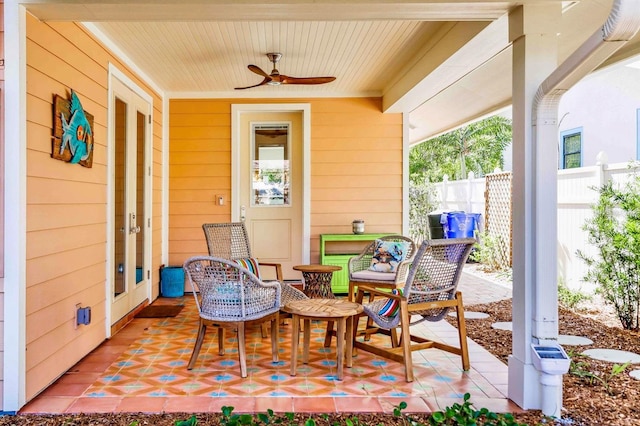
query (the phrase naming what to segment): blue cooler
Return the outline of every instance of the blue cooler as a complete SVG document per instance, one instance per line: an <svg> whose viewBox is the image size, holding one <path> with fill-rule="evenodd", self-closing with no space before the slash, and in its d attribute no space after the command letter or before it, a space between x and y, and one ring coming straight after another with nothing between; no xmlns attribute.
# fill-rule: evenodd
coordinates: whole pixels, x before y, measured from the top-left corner
<svg viewBox="0 0 640 426"><path fill-rule="evenodd" d="M164 297L180 297L184 295L184 272L182 267L165 267L161 269L161 295Z"/></svg>

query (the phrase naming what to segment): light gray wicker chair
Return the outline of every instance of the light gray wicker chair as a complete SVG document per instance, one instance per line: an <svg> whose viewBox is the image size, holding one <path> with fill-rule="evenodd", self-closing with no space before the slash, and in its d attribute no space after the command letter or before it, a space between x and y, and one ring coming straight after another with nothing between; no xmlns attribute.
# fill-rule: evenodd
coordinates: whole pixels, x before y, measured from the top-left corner
<svg viewBox="0 0 640 426"><path fill-rule="evenodd" d="M369 270L376 248L376 241L371 242L360 254L349 259L348 265L349 277L349 285L348 294L349 300L353 300L355 293L355 289L361 284L387 289L400 288L404 285L408 274L409 266L416 250L415 244L412 239L401 235L390 235L379 238L379 240L393 242L407 242L409 246L405 259L397 267L397 271L393 272L377 272Z"/></svg>
<svg viewBox="0 0 640 426"><path fill-rule="evenodd" d="M247 231L244 222L231 222L229 223L206 223L202 225L208 248L209 255L230 260L253 258ZM275 272L276 280L283 282L283 277L281 264L277 263L259 262L259 266L266 266L275 268Z"/></svg>
<svg viewBox="0 0 640 426"><path fill-rule="evenodd" d="M230 223L206 223L202 225L208 247L209 255L225 259L234 260L252 258L252 254L247 231L244 222L232 222ZM259 261L259 267L265 266L275 268L276 280L280 282L282 287L282 306L291 301L299 300L308 298L303 292L284 282L283 277L281 264L275 263L263 262Z"/></svg>
<svg viewBox="0 0 640 426"><path fill-rule="evenodd" d="M197 339L187 368L192 369L196 361L205 336L207 327L215 327L218 331L218 346L220 355L224 355L224 328L237 329L238 348L241 376L246 377L247 373L245 342L245 326L271 322L271 336L273 363L278 361L279 312L281 307L281 288L278 282L265 283L259 280L253 273L230 260L208 256L189 258L184 264L184 270L191 286L199 313L199 323Z"/></svg>
<svg viewBox="0 0 640 426"><path fill-rule="evenodd" d="M369 335L379 333L391 336L391 345L377 346L371 342L356 340L354 347L397 361L404 363L406 382L413 381L412 351L435 348L450 352L461 356L463 369L468 371L470 367L466 335L466 330L461 292L456 290L463 268L476 240L472 238L427 240L422 243L411 264L405 286L400 294L390 294L380 291L375 285L363 284L359 285L356 301L361 303L366 293L372 293L380 297L368 304L363 305L365 315L375 323L374 327L369 327L363 332ZM426 321L434 322L442 320L450 309L456 309L459 342L458 346L433 341L410 333L410 326ZM411 323L412 314L418 317ZM397 328L402 332L398 340Z"/></svg>

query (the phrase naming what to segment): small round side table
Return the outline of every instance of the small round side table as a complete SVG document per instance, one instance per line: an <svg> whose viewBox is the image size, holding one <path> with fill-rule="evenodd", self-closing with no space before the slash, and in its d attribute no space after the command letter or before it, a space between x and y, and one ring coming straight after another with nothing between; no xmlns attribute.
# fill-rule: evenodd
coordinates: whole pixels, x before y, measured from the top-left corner
<svg viewBox="0 0 640 426"><path fill-rule="evenodd" d="M332 272L338 271L343 268L339 266L315 264L311 264L309 265L301 265L293 266L293 269L302 272L304 283L304 287L303 292L310 298L316 298L333 299L335 297L331 289Z"/></svg>
<svg viewBox="0 0 640 426"><path fill-rule="evenodd" d="M307 364L309 360L310 330L310 320L326 321L332 323L337 321L337 348L336 352L337 362L337 380L343 380L343 366L346 357L347 367L352 367L354 316L361 314L364 308L360 304L339 299L305 299L287 303L282 309L292 315L292 334L290 375L295 377L297 364L300 326L300 320L304 321L303 334L303 363Z"/></svg>

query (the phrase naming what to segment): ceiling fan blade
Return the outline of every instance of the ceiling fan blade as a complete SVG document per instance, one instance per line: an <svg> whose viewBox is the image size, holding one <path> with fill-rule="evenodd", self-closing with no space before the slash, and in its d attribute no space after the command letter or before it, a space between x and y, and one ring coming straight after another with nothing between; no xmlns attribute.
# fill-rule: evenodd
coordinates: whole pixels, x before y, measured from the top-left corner
<svg viewBox="0 0 640 426"><path fill-rule="evenodd" d="M328 83L334 81L337 77L308 77L302 78L286 76L281 74L280 77L280 84L299 84L306 85L323 84Z"/></svg>
<svg viewBox="0 0 640 426"><path fill-rule="evenodd" d="M249 66L248 64L248 69L253 72L266 78L270 77L269 75L260 68L258 66L250 64Z"/></svg>
<svg viewBox="0 0 640 426"><path fill-rule="evenodd" d="M244 87L238 87L234 89L236 90L240 90L252 88L264 85L268 83L272 79L269 77L265 77L265 79L260 83L255 85Z"/></svg>

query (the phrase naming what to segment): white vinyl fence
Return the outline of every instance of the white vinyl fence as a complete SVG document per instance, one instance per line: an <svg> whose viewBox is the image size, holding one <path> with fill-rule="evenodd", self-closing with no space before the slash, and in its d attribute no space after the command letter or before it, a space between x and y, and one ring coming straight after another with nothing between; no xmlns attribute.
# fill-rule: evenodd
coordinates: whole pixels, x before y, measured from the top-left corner
<svg viewBox="0 0 640 426"><path fill-rule="evenodd" d="M559 279L573 289L591 293L595 288L592 283L585 283L583 279L587 268L583 261L576 256L578 248L588 254L596 254L595 249L587 243L587 233L581 229L587 218L592 217L591 206L597 202L598 193L595 189L611 178L615 182L622 182L630 177L634 170L629 168L629 163L608 164L600 160L599 165L558 171L558 214L557 219L558 231L557 242ZM475 178L471 172L468 180L458 181L444 181L435 185L440 200L439 211L461 210L470 213L481 213L484 219L485 211L485 178ZM605 156L601 153L597 156L601 159Z"/></svg>

